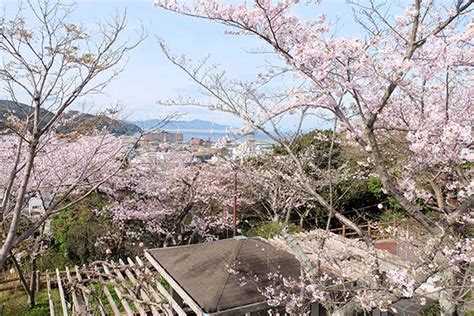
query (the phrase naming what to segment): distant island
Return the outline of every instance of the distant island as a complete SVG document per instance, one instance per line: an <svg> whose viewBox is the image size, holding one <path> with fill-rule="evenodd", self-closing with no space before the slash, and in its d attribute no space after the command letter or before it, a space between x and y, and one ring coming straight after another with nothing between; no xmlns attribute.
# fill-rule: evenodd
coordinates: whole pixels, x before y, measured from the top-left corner
<svg viewBox="0 0 474 316"><path fill-rule="evenodd" d="M72 131L77 125L81 125L86 130L96 129L100 130L105 128L111 133L117 136L128 135L136 135L142 132L153 128L162 124L164 122L159 119L125 121L121 120L117 120L104 115L96 115L72 110L65 113L64 117L67 123L61 124L57 127L57 132L66 133ZM168 122L162 129L171 132L178 132L183 134L184 141L188 141L192 138L200 138L206 140L216 141L226 136L233 138L228 129L236 129L236 127L220 124L205 120L194 119L189 121L183 120L177 120ZM9 115L17 116L21 121L25 119L27 114L32 112L32 108L26 104L18 103L8 100L0 100L0 131L7 130L6 119ZM253 139L265 141L269 139L264 135L258 134L254 135L238 136L239 139ZM41 108L40 116L47 118L53 116L53 112Z"/></svg>
<svg viewBox="0 0 474 316"><path fill-rule="evenodd" d="M189 121L183 120L177 120L168 122L162 129L169 132L182 133L183 135L184 141L188 141L193 138L198 138L206 140L217 141L227 135L231 140L235 137L241 140L247 140L270 141L269 137L261 133L259 133L248 135L232 135L229 131L229 129L239 130L236 127L217 123L205 120L194 119ZM148 130L160 125L164 122L158 119L149 119L151 120L135 121L127 121L130 123L138 126L144 130Z"/></svg>
<svg viewBox="0 0 474 316"><path fill-rule="evenodd" d="M172 131L187 130L209 130L220 131L224 132L229 128L235 128L230 126L216 123L204 120L195 119L187 121L183 120L177 120L168 122L164 128L166 130ZM145 130L153 128L160 125L162 122L162 120L156 119L150 119L152 120L134 121L130 121L128 122L135 125Z"/></svg>

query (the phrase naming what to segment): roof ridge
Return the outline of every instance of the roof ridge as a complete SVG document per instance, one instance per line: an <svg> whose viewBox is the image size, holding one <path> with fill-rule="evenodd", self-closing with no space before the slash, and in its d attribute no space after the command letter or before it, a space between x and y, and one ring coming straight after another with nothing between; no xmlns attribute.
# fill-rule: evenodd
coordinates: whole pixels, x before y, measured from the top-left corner
<svg viewBox="0 0 474 316"><path fill-rule="evenodd" d="M225 289L226 288L230 278L231 274L226 268L226 278L225 283L224 283L220 292L220 294L215 307L217 312ZM232 261L233 263L237 259L243 245L243 243L247 240L237 240L238 242L238 246L233 258Z"/></svg>

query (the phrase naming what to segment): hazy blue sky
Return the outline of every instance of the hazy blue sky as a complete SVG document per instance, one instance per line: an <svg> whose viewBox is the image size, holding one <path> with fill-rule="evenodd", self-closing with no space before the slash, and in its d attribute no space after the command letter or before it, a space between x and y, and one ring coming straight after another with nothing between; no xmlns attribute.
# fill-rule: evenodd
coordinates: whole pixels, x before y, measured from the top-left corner
<svg viewBox="0 0 474 316"><path fill-rule="evenodd" d="M142 22L148 29L149 36L132 54L124 72L104 91L104 95L91 97L84 101L87 109L97 110L118 102L124 105L125 112L130 119L149 119L161 117L165 113L177 111L187 113L186 119L205 119L221 123L236 125L237 121L232 116L196 107L172 108L157 105L157 100L172 98L179 95L194 96L200 92L193 83L174 66L165 59L158 45L157 36L164 38L175 53L184 54L193 59L202 58L210 54L210 61L220 64L227 72L229 77L243 79L251 79L255 73L255 69L265 63L265 56L245 53L254 48L263 47L261 43L249 37L240 37L225 35L223 26L203 20L182 16L154 7L151 0L77 0L77 9L73 16L75 21L90 24L97 20L107 18L119 10L127 9L129 29L132 33ZM360 28L353 22L352 9L342 0L323 0L320 6L312 6L313 10L301 9L297 13L307 18L324 13L333 21L338 20L339 33L348 36L359 35ZM17 1L4 0L9 6L14 5Z"/></svg>

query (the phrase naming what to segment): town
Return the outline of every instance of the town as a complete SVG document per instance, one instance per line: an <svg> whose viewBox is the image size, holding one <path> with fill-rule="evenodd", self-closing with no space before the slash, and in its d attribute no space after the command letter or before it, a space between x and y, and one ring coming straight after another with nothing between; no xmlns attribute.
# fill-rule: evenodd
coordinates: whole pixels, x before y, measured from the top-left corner
<svg viewBox="0 0 474 316"><path fill-rule="evenodd" d="M261 0L2 0L0 12L0 315L72 315L183 316L187 315L432 316L474 316L474 91L473 86L474 0L335 1Z"/></svg>

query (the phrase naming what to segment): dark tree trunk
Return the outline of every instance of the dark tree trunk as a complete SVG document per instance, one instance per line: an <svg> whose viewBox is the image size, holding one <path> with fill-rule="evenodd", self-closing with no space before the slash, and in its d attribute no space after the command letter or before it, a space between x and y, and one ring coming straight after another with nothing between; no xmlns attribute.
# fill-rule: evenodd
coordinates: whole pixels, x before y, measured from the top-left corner
<svg viewBox="0 0 474 316"><path fill-rule="evenodd" d="M35 307L35 302L36 286L37 280L36 261L36 257L31 258L31 274L29 290L28 301L29 308L31 309Z"/></svg>
<svg viewBox="0 0 474 316"><path fill-rule="evenodd" d="M21 269L20 265L16 259L13 254L10 257L12 261L19 276L20 282L21 284L28 296L28 301L30 308L34 307L35 303L34 290L34 286L33 279L30 279L31 282L28 286L28 282L25 277L22 270ZM31 292L31 288L33 288L33 293ZM33 271L32 274L33 276Z"/></svg>

